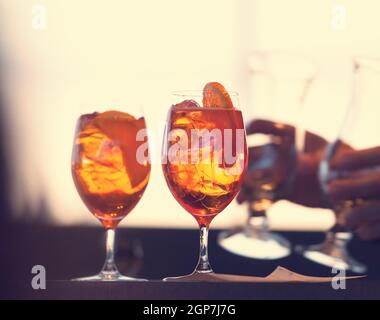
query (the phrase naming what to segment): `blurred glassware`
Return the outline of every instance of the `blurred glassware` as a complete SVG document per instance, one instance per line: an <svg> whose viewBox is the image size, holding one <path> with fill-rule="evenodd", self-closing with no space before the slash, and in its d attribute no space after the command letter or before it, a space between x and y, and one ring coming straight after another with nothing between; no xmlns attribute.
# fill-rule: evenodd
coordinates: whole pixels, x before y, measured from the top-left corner
<svg viewBox="0 0 380 320"><path fill-rule="evenodd" d="M118 244L117 250L117 254L119 258L118 263L119 271L124 275L131 277L136 277L141 271L143 267L144 263L144 251L142 242L138 239L127 239L120 237Z"/></svg>
<svg viewBox="0 0 380 320"><path fill-rule="evenodd" d="M351 271L359 274L366 273L367 267L350 256L347 246L352 237L352 233L344 227L345 211L367 203L375 197L369 195L374 192L369 189L365 182L370 175L375 179L380 170L379 164L371 160L380 146L379 122L377 117L380 103L380 59L359 57L354 59L354 82L352 99L347 111L346 117L336 141L328 147L325 156L320 165L320 181L332 208L335 212L337 219L335 226L327 233L325 241L321 244L308 247L299 247L295 249L307 258L323 265ZM332 195L329 186L331 182L345 183L348 194L337 197ZM350 192L355 188L362 188L361 195L356 192ZM344 160L344 167L337 165ZM363 161L359 154L365 156ZM357 161L353 158L356 154Z"/></svg>
<svg viewBox="0 0 380 320"><path fill-rule="evenodd" d="M303 105L316 74L317 69L315 63L307 58L299 55L284 53L271 53L255 52L250 56L249 65L251 76L251 89L252 93L248 119L256 121L261 120L272 121L280 125L287 124L294 126L295 130L290 140L285 135L256 133L250 135L247 128L249 153L249 167L247 177L252 176L253 185L249 186L253 200L248 205L249 216L246 225L240 228L222 232L219 236L218 241L223 248L235 254L251 258L270 260L283 258L290 254L290 242L280 235L269 231L269 225L266 212L274 202L282 198L284 194L288 192L294 178L296 166L296 151L304 148L305 132L300 125L300 121Z"/></svg>

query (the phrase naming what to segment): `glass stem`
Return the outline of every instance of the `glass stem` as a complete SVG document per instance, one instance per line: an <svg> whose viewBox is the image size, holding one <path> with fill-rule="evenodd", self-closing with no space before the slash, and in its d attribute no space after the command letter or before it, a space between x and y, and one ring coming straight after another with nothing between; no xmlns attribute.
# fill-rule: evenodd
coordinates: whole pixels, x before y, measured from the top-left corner
<svg viewBox="0 0 380 320"><path fill-rule="evenodd" d="M259 238L268 231L269 227L268 223L268 219L266 215L266 211L255 212L257 213L252 215L252 211L251 211L246 224L245 232L248 237L259 237Z"/></svg>
<svg viewBox="0 0 380 320"><path fill-rule="evenodd" d="M345 248L348 243L352 238L352 233L344 229L343 227L335 226L333 229L327 232L326 239L327 242L332 243L337 247L341 248Z"/></svg>
<svg viewBox="0 0 380 320"><path fill-rule="evenodd" d="M247 223L251 228L263 230L261 229L268 229L268 217L265 215L261 216L250 216L248 219Z"/></svg>
<svg viewBox="0 0 380 320"><path fill-rule="evenodd" d="M111 273L118 273L118 270L115 263L114 258L114 252L115 234L115 230L113 229L107 229L106 240L106 258L102 271L102 273L110 274Z"/></svg>
<svg viewBox="0 0 380 320"><path fill-rule="evenodd" d="M195 272L202 273L209 273L213 272L213 271L209 262L208 253L208 240L209 226L205 225L201 224L203 225L200 225L200 255L197 267L196 268Z"/></svg>
<svg viewBox="0 0 380 320"><path fill-rule="evenodd" d="M266 211L265 209L259 210L255 210L251 208L249 208L249 216L248 221L250 221L250 219L257 217L266 217Z"/></svg>

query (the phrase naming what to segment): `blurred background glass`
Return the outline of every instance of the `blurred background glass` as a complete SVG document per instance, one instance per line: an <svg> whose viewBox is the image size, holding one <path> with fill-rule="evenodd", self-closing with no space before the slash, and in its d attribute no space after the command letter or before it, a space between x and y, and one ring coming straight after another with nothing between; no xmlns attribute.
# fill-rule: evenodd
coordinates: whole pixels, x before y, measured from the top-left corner
<svg viewBox="0 0 380 320"><path fill-rule="evenodd" d="M148 127L153 130L152 153L156 160L152 168L151 181L142 200L128 220L128 225L162 227L193 227L192 217L178 214L180 207L168 191L158 192L164 183L159 161L162 132L167 111L169 91L182 88L201 88L207 81L220 81L229 89L240 92L242 113L249 115L254 106L247 61L252 51L285 51L298 52L313 58L321 68L305 106L307 116L303 122L306 128L330 140L336 136L337 122L348 103L350 75L350 56L358 53L380 56L380 32L378 16L380 5L379 1L329 0L267 0L153 1L143 0L138 2L121 0L99 1L83 0L79 1L19 0L8 1L0 0L0 38L1 82L4 102L1 117L7 124L6 155L12 165L9 174L12 178L9 190L14 216L25 220L49 221L59 225L96 224L82 203L71 180L69 166L73 131L77 115L89 106L122 104L127 106L143 103ZM272 229L309 229L326 230L334 224L333 214L329 211L299 207L286 202L279 202L268 213ZM234 202L215 222L215 227L227 227L243 225L246 219L246 212ZM165 214L154 215L158 203L165 208Z"/></svg>
<svg viewBox="0 0 380 320"><path fill-rule="evenodd" d="M297 152L303 152L306 131L302 129L303 107L318 69L313 61L298 55L278 52L274 53L256 52L249 57L249 68L251 75L252 104L253 108L246 113L246 118L250 119L247 124L249 155L249 169L240 198L248 197L246 204L247 206L248 218L246 224L241 228L230 230L222 233L219 238L220 245L230 252L252 258L267 259L278 259L283 258L290 254L290 243L283 237L278 234L270 232L267 212L275 202L285 197L289 194L295 179L297 168ZM284 125L292 127L286 130ZM271 120L271 124L264 122Z"/></svg>
<svg viewBox="0 0 380 320"><path fill-rule="evenodd" d="M324 265L341 269L353 271L357 273L366 273L367 267L350 256L347 245L353 236L350 231L344 227L345 211L358 207L376 202L378 195L376 182L379 178L380 165L379 156L380 138L378 132L379 124L376 115L379 109L380 101L380 60L372 58L358 57L353 60L354 77L352 99L348 107L347 114L341 130L334 142L327 148L325 156L320 165L320 181L328 199L337 216L336 224L326 235L326 240L321 244L308 247L301 247L297 248L306 258ZM334 180L341 184L342 190L348 194L337 197L331 195L329 184ZM362 211L361 215L368 215L368 213Z"/></svg>

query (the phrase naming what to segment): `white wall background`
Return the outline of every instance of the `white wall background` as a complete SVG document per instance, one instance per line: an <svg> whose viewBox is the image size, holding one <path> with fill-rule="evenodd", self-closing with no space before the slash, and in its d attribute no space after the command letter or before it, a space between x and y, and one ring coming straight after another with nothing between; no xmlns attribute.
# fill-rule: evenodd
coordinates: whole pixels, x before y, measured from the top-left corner
<svg viewBox="0 0 380 320"><path fill-rule="evenodd" d="M82 203L71 180L70 167L71 146L76 118L91 105L123 105L128 113L128 104L143 104L148 126L156 132L151 143L160 146L160 129L171 101L170 92L174 90L201 88L207 81L219 81L231 89L240 92L242 109L248 116L250 111L250 91L247 59L251 50L276 50L298 52L312 56L320 65L318 78L307 102L305 120L307 127L331 139L349 99L350 69L350 56L357 54L380 56L380 0L289 0L285 1L273 0L162 0L158 1L92 0L0 0L0 52L2 60L2 82L5 86L7 105L7 120L11 127L10 154L13 160L15 181L12 187L15 207L20 211L26 206L38 209L42 196L47 196L47 205L51 209L55 222L62 224L97 224ZM186 227L195 225L194 221L176 202L167 189L159 164L155 164L147 191L139 205L122 224L169 227ZM332 222L332 215L279 204L270 214L274 228L327 228ZM246 210L232 203L215 221L215 226L228 226L243 223ZM46 27L41 30L35 27L34 16L37 4L46 9ZM342 9L345 16L338 16Z"/></svg>

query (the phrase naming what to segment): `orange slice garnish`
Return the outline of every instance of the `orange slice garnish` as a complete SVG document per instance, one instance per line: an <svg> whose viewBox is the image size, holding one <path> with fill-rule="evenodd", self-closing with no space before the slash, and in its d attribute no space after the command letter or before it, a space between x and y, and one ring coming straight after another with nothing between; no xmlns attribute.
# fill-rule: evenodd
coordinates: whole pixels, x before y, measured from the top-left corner
<svg viewBox="0 0 380 320"><path fill-rule="evenodd" d="M93 121L93 125L119 146L123 155L123 162L130 180L131 186L133 187L137 186L143 182L145 182L150 172L150 163L144 163L140 164L137 160L136 155L138 148L145 142L136 140L137 133L142 129L146 129L145 120L143 117L138 119L126 113L115 111L107 111L97 116Z"/></svg>
<svg viewBox="0 0 380 320"><path fill-rule="evenodd" d="M224 86L217 82L211 82L206 84L203 90L203 106L206 107L213 108L217 108L234 109L234 107L231 99L228 93L224 87Z"/></svg>

